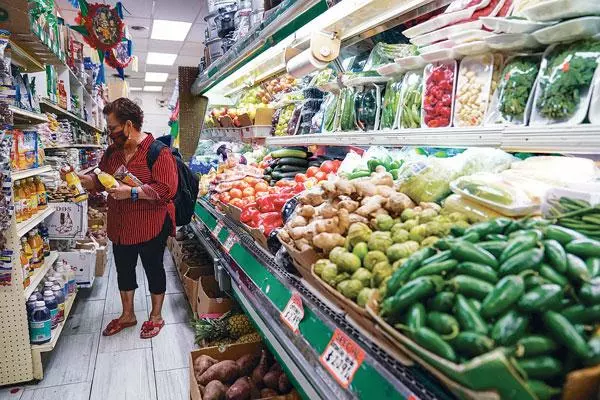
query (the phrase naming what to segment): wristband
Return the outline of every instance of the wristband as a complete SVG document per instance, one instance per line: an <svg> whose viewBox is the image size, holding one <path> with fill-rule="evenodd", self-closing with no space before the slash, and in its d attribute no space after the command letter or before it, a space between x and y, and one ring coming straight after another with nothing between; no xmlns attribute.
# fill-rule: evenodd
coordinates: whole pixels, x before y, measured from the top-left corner
<svg viewBox="0 0 600 400"><path fill-rule="evenodd" d="M137 201L138 199L138 192L136 187L132 187L131 190L131 198L133 202Z"/></svg>

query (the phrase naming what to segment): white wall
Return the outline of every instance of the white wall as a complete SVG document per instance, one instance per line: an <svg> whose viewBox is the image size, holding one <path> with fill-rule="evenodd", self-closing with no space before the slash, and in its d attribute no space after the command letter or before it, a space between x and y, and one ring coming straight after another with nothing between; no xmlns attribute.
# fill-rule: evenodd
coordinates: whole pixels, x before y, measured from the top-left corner
<svg viewBox="0 0 600 400"><path fill-rule="evenodd" d="M157 99L168 99L168 96L165 96L160 93L152 93L136 91L130 93L129 98L139 104L144 113L144 121L142 129L143 131L150 132L156 137L162 136L171 132L168 123L171 112L166 106L161 108L157 103Z"/></svg>

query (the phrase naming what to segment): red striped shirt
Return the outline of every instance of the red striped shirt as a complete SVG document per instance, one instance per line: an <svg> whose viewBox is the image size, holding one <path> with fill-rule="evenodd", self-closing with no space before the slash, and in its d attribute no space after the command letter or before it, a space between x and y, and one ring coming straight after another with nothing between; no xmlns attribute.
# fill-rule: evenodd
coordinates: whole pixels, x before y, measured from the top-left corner
<svg viewBox="0 0 600 400"><path fill-rule="evenodd" d="M176 162L168 148L162 149L150 172L147 162L147 156L151 143L155 140L152 135L147 135L145 139L139 144L134 154L128 162L125 161L125 153L112 145L106 151L99 164L99 169L114 176L117 169L123 165L143 183L142 191L156 200L150 200L138 199L135 203L131 199L117 200L108 195L107 232L108 236L113 243L128 245L138 244L155 238L159 233L164 223L167 212L172 223L171 235L175 235L175 208L172 200L176 194L178 182L178 176ZM95 178L97 191L102 191L103 187Z"/></svg>

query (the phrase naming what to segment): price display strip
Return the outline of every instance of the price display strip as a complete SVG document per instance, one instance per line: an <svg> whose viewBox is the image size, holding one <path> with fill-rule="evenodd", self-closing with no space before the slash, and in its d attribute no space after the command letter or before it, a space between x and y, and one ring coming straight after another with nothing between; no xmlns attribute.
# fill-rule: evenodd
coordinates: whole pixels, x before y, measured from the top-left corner
<svg viewBox="0 0 600 400"><path fill-rule="evenodd" d="M219 234L221 231L224 225L224 223L222 220L218 220L213 230L212 231L213 236L218 239Z"/></svg>
<svg viewBox="0 0 600 400"><path fill-rule="evenodd" d="M281 313L280 316L283 321L296 335L299 331L298 327L300 322L304 317L304 310L303 306L302 299L299 293L294 291L291 297L286 306Z"/></svg>
<svg viewBox="0 0 600 400"><path fill-rule="evenodd" d="M329 371L339 384L347 389L356 372L362 363L365 357L365 351L360 347L351 339L338 328L336 328L332 337L329 343L322 354L320 360L324 367Z"/></svg>
<svg viewBox="0 0 600 400"><path fill-rule="evenodd" d="M238 243L239 241L238 237L232 232L230 234L223 244L223 246L227 251L228 252L230 251L234 244Z"/></svg>

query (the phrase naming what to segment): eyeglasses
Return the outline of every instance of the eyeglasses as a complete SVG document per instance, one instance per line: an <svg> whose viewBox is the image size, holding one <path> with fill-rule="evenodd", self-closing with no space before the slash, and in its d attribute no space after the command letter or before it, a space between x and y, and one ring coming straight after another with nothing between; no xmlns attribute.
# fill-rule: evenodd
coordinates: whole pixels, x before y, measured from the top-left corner
<svg viewBox="0 0 600 400"><path fill-rule="evenodd" d="M116 133L118 128L122 128L120 129L123 130L123 126L121 125L115 127L107 126L107 128L106 128L109 133Z"/></svg>

